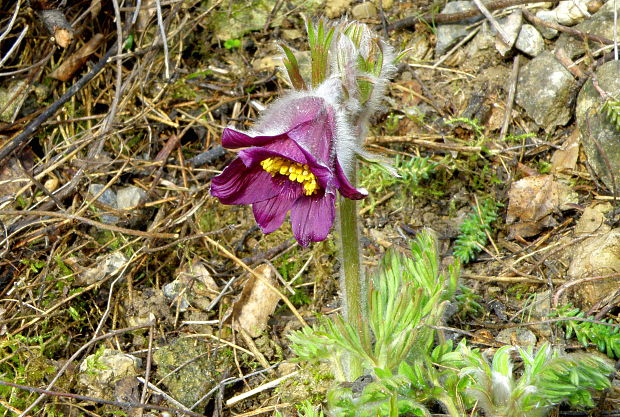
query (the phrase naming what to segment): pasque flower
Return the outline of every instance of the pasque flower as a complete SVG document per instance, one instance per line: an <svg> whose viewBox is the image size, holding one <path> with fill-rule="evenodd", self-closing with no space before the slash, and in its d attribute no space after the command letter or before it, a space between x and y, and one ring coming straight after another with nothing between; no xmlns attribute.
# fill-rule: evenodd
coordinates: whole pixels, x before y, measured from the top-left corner
<svg viewBox="0 0 620 417"><path fill-rule="evenodd" d="M327 237L335 218L336 189L348 199L361 199L367 195L366 190L354 188L345 175L339 153L346 154L344 160L351 158L342 142L347 142L346 133L342 128L346 121L340 120L330 98L322 97L322 88L315 92L291 93L275 102L252 131L246 133L230 128L223 130L222 145L230 149L241 149L236 159L219 175L212 179L211 193L225 204L252 204L255 219L264 233L271 233L280 227L289 211L294 236L303 247L313 241L321 241Z"/></svg>
<svg viewBox="0 0 620 417"><path fill-rule="evenodd" d="M212 179L211 193L225 204L252 204L255 219L264 233L270 233L280 227L289 211L294 235L301 245L306 246L309 242L325 240L335 219L336 189L346 198L354 200L367 196L366 190L355 188L350 180L355 178L355 159L358 154L368 158L361 147L370 115L375 111L384 94L388 78L394 70L394 51L365 26L354 22L330 26L319 20L318 26L307 24L311 59L310 77L304 77L294 54L288 47L282 46L284 52L283 63L293 90L272 104L251 131L243 132L230 128L223 130L222 145L230 149L240 149L238 156L220 175Z"/></svg>

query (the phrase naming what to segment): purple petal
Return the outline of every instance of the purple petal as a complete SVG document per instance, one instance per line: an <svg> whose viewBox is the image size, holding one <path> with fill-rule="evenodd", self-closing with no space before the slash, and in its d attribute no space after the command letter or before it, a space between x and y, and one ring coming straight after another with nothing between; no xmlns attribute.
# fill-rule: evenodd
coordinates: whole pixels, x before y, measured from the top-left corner
<svg viewBox="0 0 620 417"><path fill-rule="evenodd" d="M316 113L315 118L297 126L288 132L288 136L299 144L321 162L325 164L329 160L336 132L333 110L331 106L326 105Z"/></svg>
<svg viewBox="0 0 620 417"><path fill-rule="evenodd" d="M255 128L259 132L268 132L273 135L284 134L299 125L315 119L316 115L325 105L325 100L319 97L308 96L300 97L296 94L291 94L283 97L271 104L266 110Z"/></svg>
<svg viewBox="0 0 620 417"><path fill-rule="evenodd" d="M281 192L281 185L269 173L265 171L259 166L248 168L239 157L228 166L224 170L221 174L213 178L211 184L211 194L220 199L221 203L226 204L250 204L269 199L277 195Z"/></svg>
<svg viewBox="0 0 620 417"><path fill-rule="evenodd" d="M336 158L335 165L335 184L338 189L343 196L349 199L356 200L363 199L368 195L368 191L363 188L358 189L354 188L347 178L340 164Z"/></svg>
<svg viewBox="0 0 620 417"><path fill-rule="evenodd" d="M222 134L222 146L229 149L234 149L255 146L264 146L276 141L287 139L287 136L283 135L265 136L251 136L245 133L227 127Z"/></svg>
<svg viewBox="0 0 620 417"><path fill-rule="evenodd" d="M229 149L234 149L255 146L265 146L274 142L287 139L287 133L301 125L311 123L315 120L319 119L319 123L323 123L325 118L321 113L325 113L326 104L324 100L318 97L303 97L299 98L291 97L285 97L273 103L265 112L264 115L254 129L258 134L254 136L231 128L226 128L222 135L222 146Z"/></svg>
<svg viewBox="0 0 620 417"><path fill-rule="evenodd" d="M306 246L311 242L323 241L327 236L333 224L335 216L335 195L332 193L326 193L321 196L305 196L298 199L294 204L291 210L291 222L294 235L301 246Z"/></svg>
<svg viewBox="0 0 620 417"><path fill-rule="evenodd" d="M303 195L300 184L289 183L289 185L282 187L282 193L270 199L253 204L253 210L254 216L263 233L267 234L272 232L279 228L283 222L287 213L292 207L294 202Z"/></svg>

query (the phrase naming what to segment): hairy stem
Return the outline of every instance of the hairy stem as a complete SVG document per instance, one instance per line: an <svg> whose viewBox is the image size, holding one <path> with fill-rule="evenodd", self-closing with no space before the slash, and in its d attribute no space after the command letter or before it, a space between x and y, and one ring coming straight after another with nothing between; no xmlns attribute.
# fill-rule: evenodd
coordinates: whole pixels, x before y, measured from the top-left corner
<svg viewBox="0 0 620 417"><path fill-rule="evenodd" d="M342 266L341 291L343 298L344 311L346 320L357 329L361 341L367 340L367 328L363 317L367 317L367 285L361 262L361 254L360 237L358 223L358 210L356 201L340 197L339 206L340 249ZM350 357L347 377L352 381L363 374L362 364L358 359ZM348 176L354 186L356 182L355 168Z"/></svg>

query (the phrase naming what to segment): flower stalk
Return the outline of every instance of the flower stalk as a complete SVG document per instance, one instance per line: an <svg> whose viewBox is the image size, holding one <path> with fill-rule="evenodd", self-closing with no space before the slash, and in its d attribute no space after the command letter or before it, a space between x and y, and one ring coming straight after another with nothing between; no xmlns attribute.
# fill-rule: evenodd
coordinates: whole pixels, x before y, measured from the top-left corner
<svg viewBox="0 0 620 417"><path fill-rule="evenodd" d="M367 293L368 283L361 262L361 250L357 201L339 197L338 212L340 238L339 242L342 266L341 287L343 299L345 318L357 331L361 340L365 340L368 334L368 326L363 318L368 316ZM347 377L351 381L362 375L363 371L361 361L355 357L349 357ZM354 185L356 181L354 168L353 175L348 176Z"/></svg>

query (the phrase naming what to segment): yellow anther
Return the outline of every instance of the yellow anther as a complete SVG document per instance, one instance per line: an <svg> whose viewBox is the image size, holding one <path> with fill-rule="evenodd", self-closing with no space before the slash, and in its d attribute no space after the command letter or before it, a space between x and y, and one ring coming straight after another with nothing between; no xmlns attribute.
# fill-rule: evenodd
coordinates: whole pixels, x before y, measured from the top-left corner
<svg viewBox="0 0 620 417"><path fill-rule="evenodd" d="M271 158L268 158L260 162L261 167L273 177L277 174L285 176L291 181L300 183L303 187L305 195L309 195L316 194L320 187L317 183L315 175L311 172L309 166L306 164L300 164L296 162L279 157L275 157Z"/></svg>

